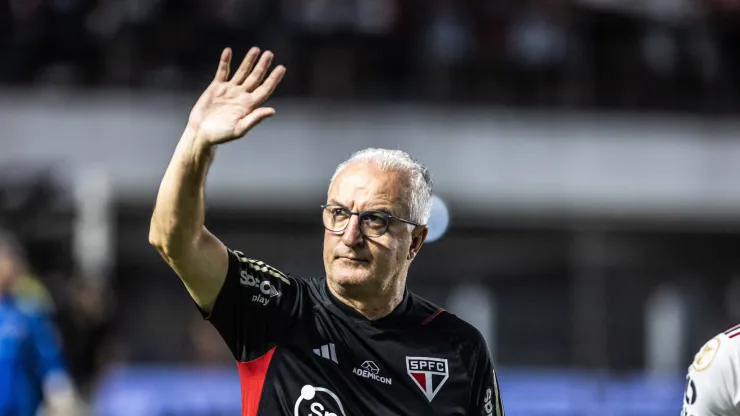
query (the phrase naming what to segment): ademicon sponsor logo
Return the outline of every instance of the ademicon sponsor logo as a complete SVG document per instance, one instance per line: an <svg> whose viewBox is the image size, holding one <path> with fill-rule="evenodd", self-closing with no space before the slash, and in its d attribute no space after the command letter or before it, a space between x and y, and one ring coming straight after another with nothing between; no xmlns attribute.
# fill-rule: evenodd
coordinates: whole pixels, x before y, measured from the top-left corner
<svg viewBox="0 0 740 416"><path fill-rule="evenodd" d="M358 376L374 380L388 385L392 385L392 381L390 378L378 375L380 371L378 366L372 361L367 360L363 363L360 368L354 368L353 373Z"/></svg>

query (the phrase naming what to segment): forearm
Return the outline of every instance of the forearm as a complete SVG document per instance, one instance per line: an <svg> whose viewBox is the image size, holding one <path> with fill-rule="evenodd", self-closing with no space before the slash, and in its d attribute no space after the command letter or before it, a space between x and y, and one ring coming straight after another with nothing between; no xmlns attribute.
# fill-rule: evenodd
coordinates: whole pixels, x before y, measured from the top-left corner
<svg viewBox="0 0 740 416"><path fill-rule="evenodd" d="M274 109L261 106L272 93L286 70L282 67L277 67L263 83L264 76L272 60L272 54L266 52L255 65L260 49L252 48L233 77L229 79L231 59L231 50L227 48L222 53L214 80L203 93L193 107L188 118L188 127L177 146L160 186L150 226L149 241L181 279L194 300L205 312L210 312L228 274L229 256L227 247L204 227L204 188L208 169L213 159L215 146L241 138L258 123L274 114Z"/></svg>
<svg viewBox="0 0 740 416"><path fill-rule="evenodd" d="M204 190L208 168L213 160L215 148L199 144L191 130L187 129L181 138L163 178L159 190L151 222L150 235L150 242L165 255L169 256L183 250L187 250L189 245L195 244L204 229Z"/></svg>

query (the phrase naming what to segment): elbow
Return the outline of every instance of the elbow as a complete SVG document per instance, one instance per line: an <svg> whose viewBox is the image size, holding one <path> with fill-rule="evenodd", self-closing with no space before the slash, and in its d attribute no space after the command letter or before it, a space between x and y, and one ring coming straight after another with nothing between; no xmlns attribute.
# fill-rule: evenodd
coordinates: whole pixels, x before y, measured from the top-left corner
<svg viewBox="0 0 740 416"><path fill-rule="evenodd" d="M170 251L168 244L167 245L166 240L161 237L157 233L150 231L149 238L149 244L166 260L168 260Z"/></svg>
<svg viewBox="0 0 740 416"><path fill-rule="evenodd" d="M162 224L153 217L150 226L148 238L150 245L154 247L167 261L187 255L190 251L197 236L193 236L191 232L183 232L174 228Z"/></svg>
<svg viewBox="0 0 740 416"><path fill-rule="evenodd" d="M162 238L158 232L152 227L149 232L148 240L150 245L157 249L159 252L165 245Z"/></svg>
<svg viewBox="0 0 740 416"><path fill-rule="evenodd" d="M160 227L158 226L156 216L152 216L150 221L150 225L148 237L149 243L156 248L159 248L162 244L163 241L162 234L164 234L160 231Z"/></svg>
<svg viewBox="0 0 740 416"><path fill-rule="evenodd" d="M166 230L157 222L156 217L152 217L150 225L149 233L148 238L149 244L155 248L159 253L164 255L170 251L172 246L171 241L172 241L171 234Z"/></svg>
<svg viewBox="0 0 740 416"><path fill-rule="evenodd" d="M149 244L154 247L163 259L168 263L171 263L172 259L177 257L177 249L173 243L174 240L166 233L160 231L153 227L149 231Z"/></svg>

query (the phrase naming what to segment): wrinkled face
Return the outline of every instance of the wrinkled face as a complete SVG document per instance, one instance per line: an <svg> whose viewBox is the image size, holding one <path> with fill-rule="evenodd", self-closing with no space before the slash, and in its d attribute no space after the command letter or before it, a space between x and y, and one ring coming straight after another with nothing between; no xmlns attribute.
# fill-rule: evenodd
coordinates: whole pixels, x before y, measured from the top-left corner
<svg viewBox="0 0 740 416"><path fill-rule="evenodd" d="M397 281L399 277L404 276L409 264L420 248L427 233L426 227L416 227L397 220L391 220L387 231L380 237L364 237L360 231L359 217L353 214L345 230L339 233L325 230L323 255L326 274L330 284L338 285L349 290L361 288L370 291L382 291ZM405 196L407 181L404 176L396 172L384 171L369 163L359 162L345 167L336 178L329 190L327 204L340 204L353 212L369 210L381 210L402 218L408 218L408 208Z"/></svg>

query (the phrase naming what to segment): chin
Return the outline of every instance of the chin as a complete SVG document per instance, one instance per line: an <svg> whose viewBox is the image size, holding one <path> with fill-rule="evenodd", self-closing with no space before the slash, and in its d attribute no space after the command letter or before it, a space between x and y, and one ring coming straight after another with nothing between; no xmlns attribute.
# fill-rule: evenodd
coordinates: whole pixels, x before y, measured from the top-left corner
<svg viewBox="0 0 740 416"><path fill-rule="evenodd" d="M364 285L372 281L372 274L369 269L362 267L334 267L332 275L332 280L336 283L343 286L355 286Z"/></svg>

